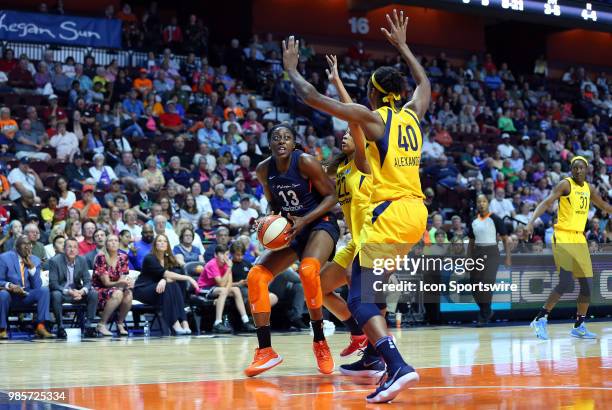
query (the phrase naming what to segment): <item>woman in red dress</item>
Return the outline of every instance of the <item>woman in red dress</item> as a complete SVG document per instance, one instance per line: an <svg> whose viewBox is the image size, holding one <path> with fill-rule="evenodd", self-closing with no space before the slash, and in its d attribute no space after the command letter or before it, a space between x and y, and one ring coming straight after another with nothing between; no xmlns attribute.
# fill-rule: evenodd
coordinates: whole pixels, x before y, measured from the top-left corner
<svg viewBox="0 0 612 410"><path fill-rule="evenodd" d="M106 241L104 250L99 253L95 258L94 267L92 278L92 285L98 293L98 308L103 310L97 329L98 333L104 336L112 336L112 332L108 330L107 323L114 311L119 309L117 320L117 325L120 336L127 336L128 332L124 324L124 320L132 305L132 289L135 283L127 276L129 275L128 256L118 252L119 246L119 238L115 235L109 235Z"/></svg>

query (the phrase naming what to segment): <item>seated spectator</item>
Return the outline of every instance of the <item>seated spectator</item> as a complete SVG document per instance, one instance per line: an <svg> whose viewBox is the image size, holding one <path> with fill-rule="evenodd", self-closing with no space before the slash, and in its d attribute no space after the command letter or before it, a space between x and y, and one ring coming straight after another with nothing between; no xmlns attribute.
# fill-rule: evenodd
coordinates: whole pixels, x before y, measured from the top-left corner
<svg viewBox="0 0 612 410"><path fill-rule="evenodd" d="M29 165L30 161L26 156L20 159L18 166L11 171L8 176L8 180L11 186L9 198L11 201L15 201L19 198L26 192L30 192L34 197L34 203L40 203L40 197L38 199L36 190L43 190L43 183L38 175Z"/></svg>
<svg viewBox="0 0 612 410"><path fill-rule="evenodd" d="M67 238L61 229L57 229L56 233L52 232L49 237L51 242L47 245L45 245L45 250L47 257L48 261L55 256L64 253L64 247L66 238ZM59 225L58 228L61 228Z"/></svg>
<svg viewBox="0 0 612 410"><path fill-rule="evenodd" d="M151 80L147 76L148 72L146 68L141 68L139 71L139 77L133 80L133 85L134 89L139 92L143 96L147 96L153 89L153 84Z"/></svg>
<svg viewBox="0 0 612 410"><path fill-rule="evenodd" d="M199 293L199 287L196 281L190 276L179 274L180 266L170 251L168 240L164 235L158 235L155 239L152 251L144 258L141 272L134 287L134 295L139 301L156 306L161 305L163 318L168 326L172 328L176 335L182 335L191 334L184 307L185 282L189 282L196 292Z"/></svg>
<svg viewBox="0 0 612 410"><path fill-rule="evenodd" d="M50 122L52 117L59 123L63 122L67 122L68 120L66 112L63 108L59 106L58 101L58 95L53 94L48 97L48 103L49 105L44 108L42 112L42 116L45 121Z"/></svg>
<svg viewBox="0 0 612 410"><path fill-rule="evenodd" d="M100 212L102 207L96 202L94 194L94 187L91 185L84 185L82 191L82 199L74 203L73 208L78 210L80 215L81 219L93 218L93 219L97 218Z"/></svg>
<svg viewBox="0 0 612 410"><path fill-rule="evenodd" d="M26 221L30 215L36 213L34 206L35 202L35 198L33 194L29 191L25 191L23 195L19 199L15 201L15 205L11 212L11 217L15 220Z"/></svg>
<svg viewBox="0 0 612 410"><path fill-rule="evenodd" d="M16 134L14 139L15 143L16 158L26 157L30 159L34 159L44 161L48 161L51 157L48 153L40 151L46 142L46 135L44 131L33 130L32 128L30 119L24 119L21 123L21 129Z"/></svg>
<svg viewBox="0 0 612 410"><path fill-rule="evenodd" d="M212 220L210 216L203 214L198 222L198 226L196 230L196 233L200 238L203 244L209 244L215 241L216 236L215 231L212 226ZM208 250L208 246L206 250Z"/></svg>
<svg viewBox="0 0 612 410"><path fill-rule="evenodd" d="M179 235L179 244L173 248L173 253L180 265L182 266L190 262L204 262L203 254L200 248L193 245L195 234L193 228L187 227L182 229Z"/></svg>
<svg viewBox="0 0 612 410"><path fill-rule="evenodd" d="M6 138L4 139L12 140L15 136L19 129L17 122L11 117L11 113L10 109L6 107L2 107L0 110L0 134ZM1 144L8 144L8 141L2 141Z"/></svg>
<svg viewBox="0 0 612 410"><path fill-rule="evenodd" d="M494 213L503 220L507 216L513 217L515 214L514 208L511 200L505 197L505 192L503 188L499 188L495 190L495 196L490 202L489 208L490 212Z"/></svg>
<svg viewBox="0 0 612 410"><path fill-rule="evenodd" d="M56 183L57 191L60 195L60 201L59 206L66 206L71 207L76 200L73 192L68 190L69 186L74 189L82 189L83 185L94 183L94 180L90 173L88 168L84 167L85 163L83 155L78 152L73 157L73 161L66 166L65 173L66 177L60 176ZM63 182L59 181L63 179L65 182L65 187Z"/></svg>
<svg viewBox="0 0 612 410"><path fill-rule="evenodd" d="M169 151L169 156L177 156L180 160L181 166L185 168L189 168L191 164L193 157L193 152L190 152L185 149L185 135L180 135L175 138L172 146L172 150Z"/></svg>
<svg viewBox="0 0 612 410"><path fill-rule="evenodd" d="M46 250L45 252L44 245L39 241L40 237L40 231L38 225L35 221L28 218L28 224L23 228L23 232L26 236L30 244L31 248L31 254L37 257L40 261L44 263L47 259Z"/></svg>
<svg viewBox="0 0 612 410"><path fill-rule="evenodd" d="M198 280L198 284L203 290L207 291L210 298L216 298L215 320L213 326L213 333L231 333L232 329L225 326L222 321L223 312L225 305L225 301L228 296L233 298L237 309L240 314L244 330L249 331L255 331L255 327L251 324L247 315L244 301L239 287L233 286L232 273L232 262L229 258L229 252L227 246L218 244L215 248L215 256L206 265Z"/></svg>
<svg viewBox="0 0 612 410"><path fill-rule="evenodd" d="M256 219L258 217L258 213L255 209L251 208L251 201L249 197L245 196L240 199L240 207L231 211L231 215L229 221L231 228L239 230L243 228L249 228L252 220Z"/></svg>
<svg viewBox="0 0 612 410"><path fill-rule="evenodd" d="M92 270L94 266L95 257L104 250L107 235L105 230L101 229L98 227L94 233L93 237L95 245L95 248L86 254L85 253L84 257L87 263L88 269Z"/></svg>
<svg viewBox="0 0 612 410"><path fill-rule="evenodd" d="M165 171L163 176L166 182L174 181L176 183L184 187L188 187L190 182L190 174L183 168L181 168L181 162L179 156L174 156L170 158L168 169Z"/></svg>
<svg viewBox="0 0 612 410"><path fill-rule="evenodd" d="M94 336L95 333L91 327L96 314L98 299L97 293L91 286L91 277L88 270L87 262L83 256L79 256L78 242L72 238L65 240L64 252L56 255L49 262L49 287L52 310L53 310L58 328L57 334L58 338L62 339L66 338L66 334L63 324L63 303L82 304L86 304L87 308L87 313L85 319L86 336Z"/></svg>
<svg viewBox="0 0 612 410"><path fill-rule="evenodd" d="M225 186L222 184L217 184L215 187L215 195L211 199L211 204L213 211L213 218L216 219L229 221L231 214L232 208L232 204L230 200L225 197Z"/></svg>
<svg viewBox="0 0 612 410"><path fill-rule="evenodd" d="M138 223L138 219L136 211L129 209L124 212L123 218L124 224L122 228L129 231L134 241L139 241L141 238L142 227Z"/></svg>
<svg viewBox="0 0 612 410"><path fill-rule="evenodd" d="M188 220L192 225L195 230L201 214L198 208L194 195L189 193L185 195L184 203L179 212L180 218Z"/></svg>
<svg viewBox="0 0 612 410"><path fill-rule="evenodd" d="M7 320L10 307L30 306L36 304L37 308L37 316L38 323L35 330L36 337L44 338L51 338L56 337L45 329L45 322L50 320L49 308L50 296L48 287L42 287L42 280L40 275L41 267L41 262L36 256L32 255L31 243L24 234L17 238L15 245L15 250L11 250L0 255L0 339L8 339L7 329L8 325Z"/></svg>
<svg viewBox="0 0 612 410"><path fill-rule="evenodd" d="M213 150L218 150L223 144L221 135L219 133L213 126L214 124L212 118L204 118L204 127L199 129L197 133L197 139L200 144L206 143Z"/></svg>
<svg viewBox="0 0 612 410"><path fill-rule="evenodd" d="M109 165L104 165L105 159L104 154L97 154L93 156L94 165L89 168L89 172L95 183L96 184L103 189L107 187L111 184L112 180L118 179L113 169Z"/></svg>
<svg viewBox="0 0 612 410"><path fill-rule="evenodd" d="M70 161L79 150L79 141L76 135L72 132L67 132L65 123L58 123L57 128L57 134L51 137L49 144L51 147L56 148L56 156L59 161Z"/></svg>
<svg viewBox="0 0 612 410"><path fill-rule="evenodd" d="M124 321L127 314L130 310L132 305L132 289L134 285L133 281L129 278L129 267L127 255L122 254L118 252L119 246L119 238L115 235L109 235L106 240L105 247L101 253L95 257L92 281L92 287L98 294L98 308L102 310L99 323L96 328L97 332L103 336L114 336L107 328L107 323L113 313L118 310L117 321L117 327L120 336L127 336L128 334Z"/></svg>
<svg viewBox="0 0 612 410"><path fill-rule="evenodd" d="M132 152L123 152L121 155L121 163L115 167L115 173L118 178L123 185L129 190L134 191L138 189L138 183L140 179L140 172L141 170L138 164L135 160Z"/></svg>
<svg viewBox="0 0 612 410"><path fill-rule="evenodd" d="M197 208L200 215L204 215L211 216L213 212L211 204L209 199L207 195L202 194L202 185L199 181L194 181L191 185L190 192L194 197L196 201ZM210 193L212 191L209 184L205 184L208 188Z"/></svg>
<svg viewBox="0 0 612 410"><path fill-rule="evenodd" d="M135 115L138 117L144 115L144 106L142 101L138 99L138 92L134 89L129 92L129 97L123 100L123 107L126 113Z"/></svg>
<svg viewBox="0 0 612 410"><path fill-rule="evenodd" d="M175 102L170 101L166 108L166 112L160 115L160 127L162 131L181 132L186 128L183 122L177 111Z"/></svg>
<svg viewBox="0 0 612 410"><path fill-rule="evenodd" d="M434 132L434 140L443 146L447 148L451 146L453 142L453 139L448 131L443 125L436 121Z"/></svg>
<svg viewBox="0 0 612 410"><path fill-rule="evenodd" d="M180 243L177 235L172 229L171 224L169 229L167 226L168 220L165 216L161 215L156 215L153 219L155 235L164 235L168 238L171 248L173 248Z"/></svg>
<svg viewBox="0 0 612 410"><path fill-rule="evenodd" d="M214 244L219 245L230 246L231 237L230 236L230 232L228 228L224 226L221 226L216 229L214 236ZM209 245L206 249L204 254L204 258L206 262L208 262L215 257L215 246L211 246Z"/></svg>
<svg viewBox="0 0 612 410"><path fill-rule="evenodd" d="M15 247L15 243L17 238L22 235L23 230L23 226L20 220L14 219L8 226L8 231L6 235L0 240L0 244L2 244L2 248L4 252L12 251Z"/></svg>
<svg viewBox="0 0 612 410"><path fill-rule="evenodd" d="M95 242L94 235L96 231L96 223L92 220L87 220L82 224L83 236L83 240L78 243L78 247L79 255L83 256L96 249L97 246Z"/></svg>
<svg viewBox="0 0 612 410"><path fill-rule="evenodd" d="M134 242L133 249L130 251L129 256L130 263L133 265L135 270L141 270L143 261L146 255L151 253L153 241L155 237L154 229L151 225L145 224L142 228L142 238L138 241Z"/></svg>
<svg viewBox="0 0 612 410"><path fill-rule="evenodd" d="M146 179L148 183L150 190L157 192L164 186L166 181L162 172L157 163L157 158L154 156L148 156L145 161L145 168L142 172L142 178Z"/></svg>
<svg viewBox="0 0 612 410"><path fill-rule="evenodd" d="M19 59L18 65L13 68L8 74L8 82L9 86L17 89L32 90L36 88L36 86L31 72L29 71L28 66L29 63L27 58L23 57Z"/></svg>

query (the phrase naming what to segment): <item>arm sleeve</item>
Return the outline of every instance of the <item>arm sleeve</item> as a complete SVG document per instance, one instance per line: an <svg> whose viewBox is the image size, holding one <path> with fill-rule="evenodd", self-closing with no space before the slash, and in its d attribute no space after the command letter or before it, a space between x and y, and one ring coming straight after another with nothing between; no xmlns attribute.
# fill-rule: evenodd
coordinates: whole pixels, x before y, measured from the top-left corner
<svg viewBox="0 0 612 410"><path fill-rule="evenodd" d="M490 216L494 223L497 234L503 236L507 235L507 232L506 227L501 218L495 214L491 214L491 216Z"/></svg>

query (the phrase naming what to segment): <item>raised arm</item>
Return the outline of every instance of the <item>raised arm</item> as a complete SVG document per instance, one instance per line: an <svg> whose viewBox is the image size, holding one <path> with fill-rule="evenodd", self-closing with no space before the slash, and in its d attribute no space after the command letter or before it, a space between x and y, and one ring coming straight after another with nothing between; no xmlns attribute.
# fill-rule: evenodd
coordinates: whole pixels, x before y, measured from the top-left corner
<svg viewBox="0 0 612 410"><path fill-rule="evenodd" d="M406 42L406 31L408 24L409 18L404 16L403 10L398 16L397 10L393 9L393 20L387 13L386 17L391 29L381 28L382 32L390 43L396 48L407 65L416 84L415 90L411 99L404 107L413 110L417 115L419 119L423 118L429 106L431 97L431 86L425 71L408 46Z"/></svg>
<svg viewBox="0 0 612 410"><path fill-rule="evenodd" d="M570 193L571 189L570 183L564 179L557 184L547 198L546 198L537 206L532 215L525 229L529 235L533 232L533 225L534 221L538 218L557 200L562 196L566 196Z"/></svg>
<svg viewBox="0 0 612 410"><path fill-rule="evenodd" d="M306 81L297 69L299 57L299 41L295 40L294 36L290 36L288 41L283 40L283 62L285 68L298 96L309 106L345 121L355 123L361 126L367 138L371 140L375 140L384 134L385 126L381 117L364 106L352 103L343 103L323 95L318 92L315 87Z"/></svg>
<svg viewBox="0 0 612 410"><path fill-rule="evenodd" d="M365 137L361 128L357 123L349 123L349 129L355 145L355 150L354 161L359 171L368 174L370 173L370 168L365 155ZM335 55L326 55L326 57L329 67L326 71L329 81L337 88L342 103L351 103L352 99L346 90L340 78L337 67L337 59Z"/></svg>
<svg viewBox="0 0 612 410"><path fill-rule="evenodd" d="M596 207L608 213L608 214L612 214L612 206L603 200L598 191L597 188L590 184L589 185L590 189L591 201Z"/></svg>

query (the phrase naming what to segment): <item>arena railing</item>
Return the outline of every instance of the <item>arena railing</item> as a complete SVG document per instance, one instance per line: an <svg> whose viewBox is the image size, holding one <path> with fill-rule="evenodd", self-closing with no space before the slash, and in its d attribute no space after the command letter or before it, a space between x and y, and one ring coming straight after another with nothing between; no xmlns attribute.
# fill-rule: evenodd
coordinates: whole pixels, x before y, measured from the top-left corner
<svg viewBox="0 0 612 410"><path fill-rule="evenodd" d="M73 57L76 63L83 63L85 56L90 55L94 57L96 65L109 65L115 58L120 67L135 67L142 66L147 60L147 52L141 51L125 50L105 49L89 47L81 47L19 42L1 41L0 46L2 52L2 56L7 48L13 49L16 59L22 54L27 55L30 60L42 60L46 51L49 50L53 52L53 60L59 62L63 62L69 57ZM186 60L187 56L178 55L174 55L175 59L182 63Z"/></svg>

